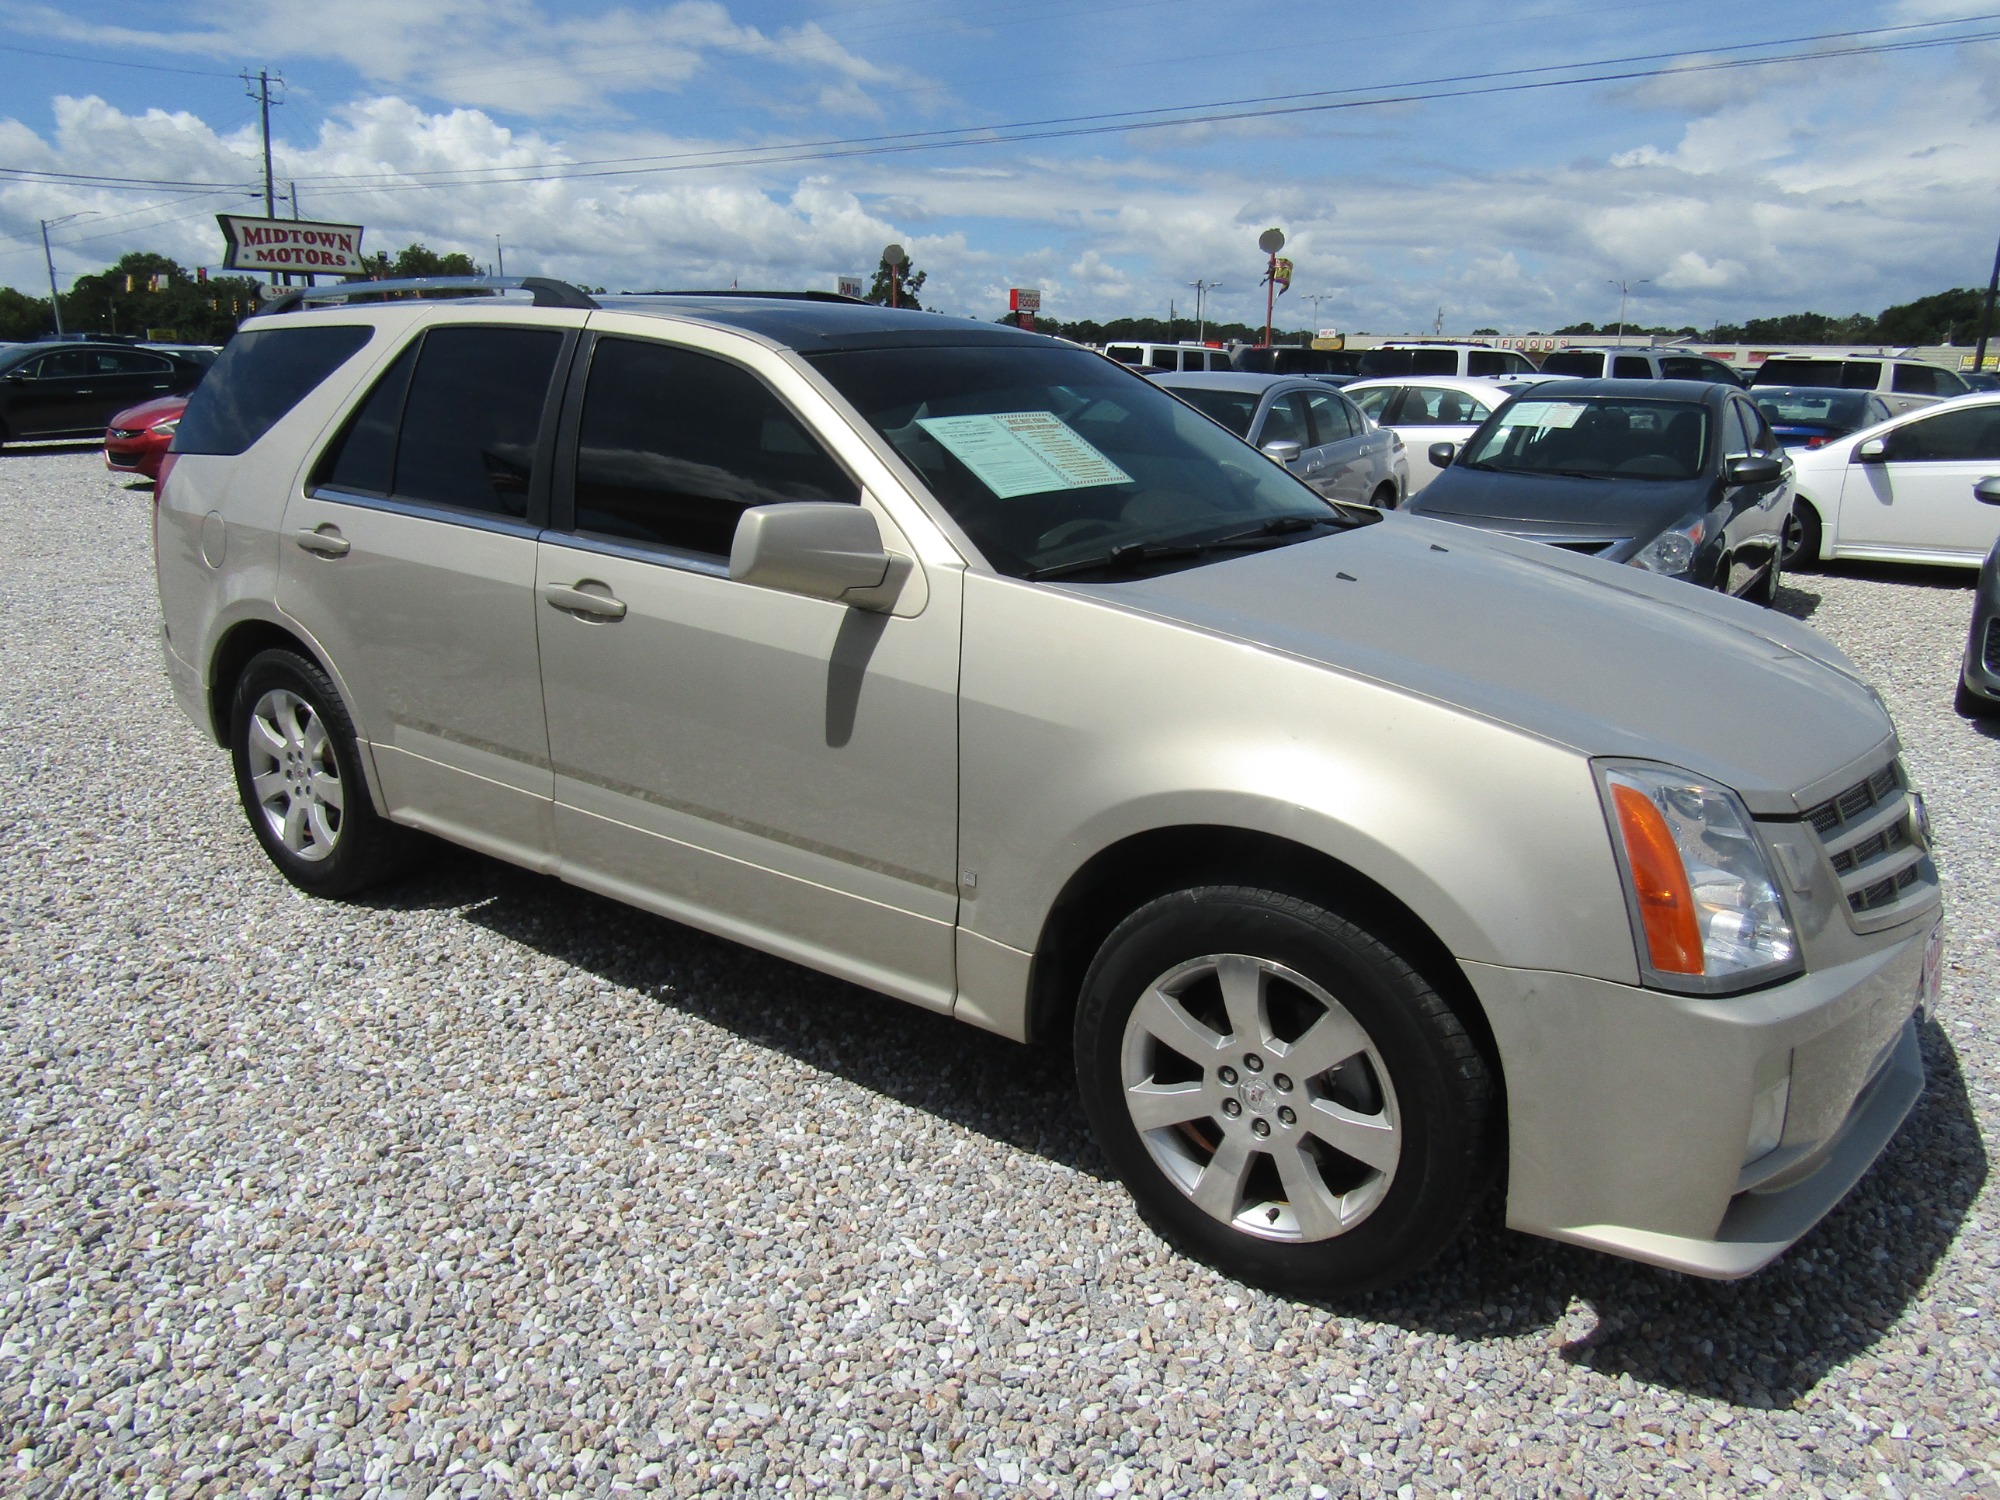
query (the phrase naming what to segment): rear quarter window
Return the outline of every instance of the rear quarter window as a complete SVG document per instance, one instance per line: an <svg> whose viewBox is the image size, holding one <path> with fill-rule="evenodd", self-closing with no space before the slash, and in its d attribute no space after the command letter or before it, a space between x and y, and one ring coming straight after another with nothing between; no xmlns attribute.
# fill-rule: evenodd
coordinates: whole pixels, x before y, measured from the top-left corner
<svg viewBox="0 0 2000 1500"><path fill-rule="evenodd" d="M318 325L305 327L255 329L235 335L195 391L174 440L173 451L184 454L236 455L245 451L308 394L369 342L374 330L368 325Z"/></svg>

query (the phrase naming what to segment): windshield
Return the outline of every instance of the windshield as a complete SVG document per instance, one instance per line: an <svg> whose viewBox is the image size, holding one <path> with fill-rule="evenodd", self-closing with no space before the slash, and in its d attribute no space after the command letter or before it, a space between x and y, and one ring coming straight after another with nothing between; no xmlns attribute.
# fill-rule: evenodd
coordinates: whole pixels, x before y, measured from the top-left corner
<svg viewBox="0 0 2000 1500"><path fill-rule="evenodd" d="M1609 398L1517 399L1491 419L1469 440L1465 461L1470 467L1513 472L1565 474L1580 477L1625 477L1683 481L1699 474L1707 444L1707 411L1695 403Z"/></svg>
<svg viewBox="0 0 2000 1500"><path fill-rule="evenodd" d="M1839 391L1778 389L1758 392L1754 395L1754 403L1774 425L1803 423L1834 426L1859 427L1867 420L1867 398L1864 394Z"/></svg>
<svg viewBox="0 0 2000 1500"><path fill-rule="evenodd" d="M1282 468L1167 392L1085 351L1055 347L896 348L808 355L808 359L905 460L996 570L1017 577L1087 569L1094 558L1116 568L1155 548L1219 541L1268 528L1273 541L1310 536L1314 526L1347 524L1332 506Z"/></svg>
<svg viewBox="0 0 2000 1500"><path fill-rule="evenodd" d="M1258 404L1258 394L1250 392L1191 388L1181 386L1172 388L1175 395L1227 428L1239 437L1247 439Z"/></svg>

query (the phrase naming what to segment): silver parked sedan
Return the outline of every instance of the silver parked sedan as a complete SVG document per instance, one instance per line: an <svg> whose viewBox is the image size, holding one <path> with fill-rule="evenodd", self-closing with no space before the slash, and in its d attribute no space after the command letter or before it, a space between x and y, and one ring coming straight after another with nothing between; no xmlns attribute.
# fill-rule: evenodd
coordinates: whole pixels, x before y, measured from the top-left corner
<svg viewBox="0 0 2000 1500"><path fill-rule="evenodd" d="M1498 1184L1513 1228L1713 1277L1755 1271L1827 1213L1882 1150L1923 1086L1915 1012L1937 993L1941 897L1925 819L1883 703L1830 644L1794 620L1571 551L1330 500L1180 400L1102 356L1023 331L807 296L594 297L540 280L446 283L454 299L278 310L247 322L192 399L154 507L164 663L183 708L229 752L249 827L279 873L312 895L338 899L392 874L413 827L1021 1040L1073 1046L1082 1109L1143 1213L1171 1241L1248 1281L1319 1295L1379 1285L1421 1267ZM419 281L293 291L292 303L436 287Z"/></svg>
<svg viewBox="0 0 2000 1500"><path fill-rule="evenodd" d="M1326 497L1386 509L1398 506L1409 491L1410 470L1401 437L1378 425L1342 393L1310 378L1241 373L1207 372L1157 376L1154 381L1284 465Z"/></svg>

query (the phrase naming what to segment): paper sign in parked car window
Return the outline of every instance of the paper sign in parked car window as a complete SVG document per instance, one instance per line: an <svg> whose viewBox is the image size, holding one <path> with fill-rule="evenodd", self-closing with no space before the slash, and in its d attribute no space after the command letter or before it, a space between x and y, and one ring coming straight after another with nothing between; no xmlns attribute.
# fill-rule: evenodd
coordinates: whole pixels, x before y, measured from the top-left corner
<svg viewBox="0 0 2000 1500"><path fill-rule="evenodd" d="M1574 427L1587 407L1580 403L1529 402L1518 404L1503 417L1503 426L1523 426L1544 429L1566 429Z"/></svg>
<svg viewBox="0 0 2000 1500"><path fill-rule="evenodd" d="M1053 413L1027 411L917 419L918 424L970 469L996 497L1004 499L1029 494L1132 482L1131 477Z"/></svg>

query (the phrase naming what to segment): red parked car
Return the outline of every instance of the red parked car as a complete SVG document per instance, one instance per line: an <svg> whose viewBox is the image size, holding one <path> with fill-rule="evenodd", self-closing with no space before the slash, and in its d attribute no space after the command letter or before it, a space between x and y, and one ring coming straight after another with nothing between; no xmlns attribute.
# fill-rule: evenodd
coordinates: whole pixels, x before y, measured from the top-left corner
<svg viewBox="0 0 2000 1500"><path fill-rule="evenodd" d="M104 447L107 467L115 472L136 474L157 482L161 465L188 402L186 395L170 395L145 402L120 412L113 417L106 432Z"/></svg>

